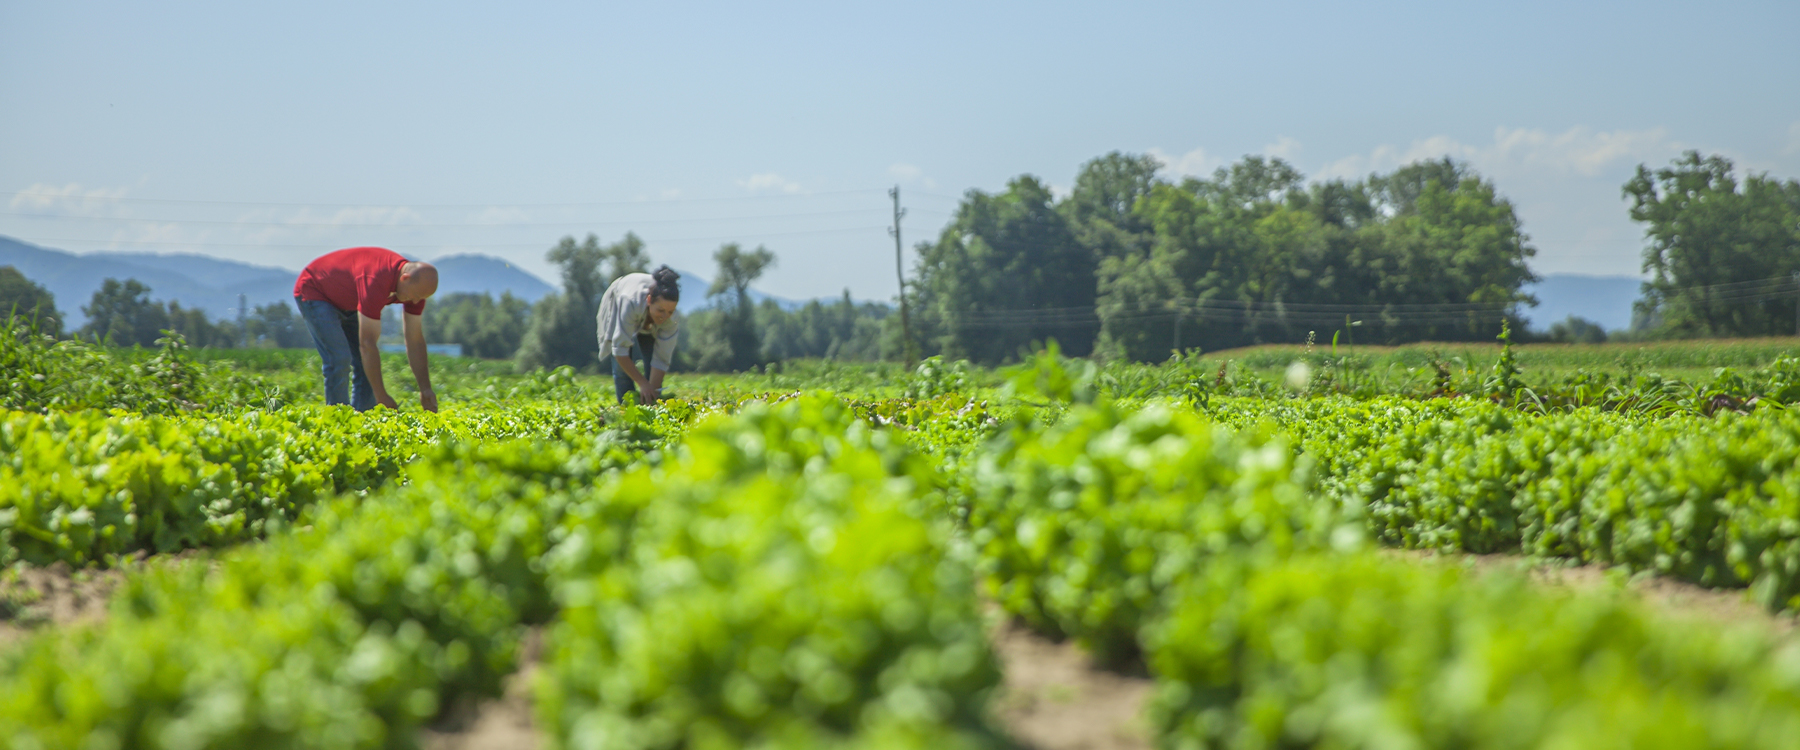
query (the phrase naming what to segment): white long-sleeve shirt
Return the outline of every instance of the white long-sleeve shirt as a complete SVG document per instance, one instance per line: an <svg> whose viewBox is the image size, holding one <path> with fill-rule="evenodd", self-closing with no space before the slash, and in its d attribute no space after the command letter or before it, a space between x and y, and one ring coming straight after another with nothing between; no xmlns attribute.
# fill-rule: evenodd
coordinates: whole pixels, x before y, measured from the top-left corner
<svg viewBox="0 0 1800 750"><path fill-rule="evenodd" d="M628 356L638 334L645 333L655 336L655 343L650 362L652 368L668 371L676 346L680 316L674 315L660 325L651 324L648 317L648 292L655 287L654 277L646 273L633 273L621 277L612 282L603 296L597 314L597 333L599 349L603 355Z"/></svg>

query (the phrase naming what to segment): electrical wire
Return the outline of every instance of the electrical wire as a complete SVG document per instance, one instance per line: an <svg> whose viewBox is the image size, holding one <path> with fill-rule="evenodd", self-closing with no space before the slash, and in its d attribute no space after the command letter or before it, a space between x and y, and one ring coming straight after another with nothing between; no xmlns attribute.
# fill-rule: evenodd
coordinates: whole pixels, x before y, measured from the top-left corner
<svg viewBox="0 0 1800 750"><path fill-rule="evenodd" d="M367 204L345 203L304 203L115 197L46 195L30 191L0 191L0 196L37 197L54 200L87 200L128 203L306 208L367 209L441 209L570 208L749 201L772 199L791 199L884 193L885 189L858 189L854 190L814 193L786 193L731 197L679 198L644 200L553 203L483 204Z"/></svg>
<svg viewBox="0 0 1800 750"><path fill-rule="evenodd" d="M885 230L883 226L865 227L844 228L782 232L756 232L706 237L652 238L645 240L660 243L670 243L755 240L759 238L857 233L882 234ZM281 244L245 243L129 241L131 245L187 247L317 249L322 247L322 243L287 243ZM519 249L548 248L555 243L442 243L420 244L383 244L390 249L423 249L440 248L453 244L461 250L492 249ZM117 244L125 241L108 239L45 238L36 241L47 243Z"/></svg>
<svg viewBox="0 0 1800 750"><path fill-rule="evenodd" d="M875 213L883 209L869 208L840 211L788 214L666 219L643 219L596 221L527 222L516 221L498 222L438 223L417 222L395 223L287 221L230 221L195 219L145 219L125 217L59 216L13 212L0 212L0 216L20 217L26 219L126 224L231 226L292 228L313 227L338 228L454 229L479 228L508 228L679 224L736 221L759 221L775 219L809 219Z"/></svg>

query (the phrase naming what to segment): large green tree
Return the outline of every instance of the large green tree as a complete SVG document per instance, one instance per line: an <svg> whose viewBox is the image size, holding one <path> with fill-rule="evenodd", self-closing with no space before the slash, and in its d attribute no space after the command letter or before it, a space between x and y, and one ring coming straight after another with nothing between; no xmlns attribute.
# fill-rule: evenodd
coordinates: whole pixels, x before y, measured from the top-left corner
<svg viewBox="0 0 1800 750"><path fill-rule="evenodd" d="M606 264L606 283L608 284L623 276L634 273L647 273L649 269L649 258L645 250L645 242L632 232L628 232L621 240L602 249Z"/></svg>
<svg viewBox="0 0 1800 750"><path fill-rule="evenodd" d="M1057 204L1057 209L1068 221L1069 227L1078 242L1094 253L1096 261L1124 256L1143 249L1149 238L1151 227L1141 214L1134 210L1139 200L1145 198L1157 184L1157 172L1162 166L1154 157L1113 152L1084 164L1068 197Z"/></svg>
<svg viewBox="0 0 1800 750"><path fill-rule="evenodd" d="M1510 310L1536 301L1522 291L1523 285L1538 280L1527 264L1535 253L1510 202L1499 195L1494 185L1463 166L1446 159L1406 166L1389 176L1370 180L1380 211L1392 217L1367 231L1371 236L1357 269L1371 290L1368 304L1391 304L1400 309L1371 319L1409 339L1483 340L1498 334L1502 319L1493 310Z"/></svg>
<svg viewBox="0 0 1800 750"><path fill-rule="evenodd" d="M748 294L749 288L776 259L774 253L761 246L746 253L738 243L726 243L714 255L717 271L707 296L715 302L720 337L728 353L727 368L735 372L763 363L761 336L757 325L755 308Z"/></svg>
<svg viewBox="0 0 1800 750"><path fill-rule="evenodd" d="M1646 225L1643 270L1652 275L1637 306L1637 318L1647 321L1655 334L1674 336L1746 336L1788 334L1796 330L1793 282L1784 277L1800 272L1800 184L1753 173L1738 181L1731 160L1690 151L1667 167L1653 171L1642 165L1623 189L1632 219Z"/></svg>
<svg viewBox="0 0 1800 750"><path fill-rule="evenodd" d="M995 364L1013 357L1034 344L1057 339L1064 351L1080 357L1090 352L1098 326L1095 316L1095 254L1078 241L1067 217L1057 211L1051 190L1036 178L1025 174L1009 182L1007 192L995 195L972 189L965 195L953 219L934 244L922 245L916 290L924 330L934 335L936 348L948 356Z"/></svg>
<svg viewBox="0 0 1800 750"><path fill-rule="evenodd" d="M1264 306L1293 300L1311 291L1294 283L1318 271L1319 264L1306 258L1323 247L1318 222L1297 206L1303 183L1303 175L1282 160L1251 157L1215 172L1210 180L1188 178L1178 184L1158 183L1134 206L1138 221L1149 228L1148 243L1125 256L1103 262L1097 279L1105 354L1140 360L1162 359L1175 347L1219 348L1255 341L1260 328L1282 323L1279 307L1272 311Z"/></svg>
<svg viewBox="0 0 1800 750"><path fill-rule="evenodd" d="M0 316L16 316L35 321L39 331L51 335L60 335L62 330L61 315L56 308L53 295L47 289L31 280L13 266L0 266Z"/></svg>

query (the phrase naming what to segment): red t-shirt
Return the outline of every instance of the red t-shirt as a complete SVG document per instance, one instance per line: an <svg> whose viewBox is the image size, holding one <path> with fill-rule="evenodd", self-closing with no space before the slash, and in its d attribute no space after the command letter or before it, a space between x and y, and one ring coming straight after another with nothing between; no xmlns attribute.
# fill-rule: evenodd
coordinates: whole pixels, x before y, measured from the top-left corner
<svg viewBox="0 0 1800 750"><path fill-rule="evenodd" d="M301 272L295 286L295 296L303 300L325 301L344 311L356 310L369 318L380 319L384 307L394 302L392 295L397 292L402 266L408 262L404 257L388 249L376 247L354 247L333 252L317 258ZM425 305L425 300L403 304L405 314L422 315Z"/></svg>

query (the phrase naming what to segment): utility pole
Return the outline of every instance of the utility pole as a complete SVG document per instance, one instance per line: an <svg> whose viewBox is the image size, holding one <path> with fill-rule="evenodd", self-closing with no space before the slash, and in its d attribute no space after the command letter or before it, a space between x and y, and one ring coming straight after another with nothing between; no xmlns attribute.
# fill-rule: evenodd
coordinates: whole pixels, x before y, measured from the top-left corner
<svg viewBox="0 0 1800 750"><path fill-rule="evenodd" d="M915 349L910 330L910 322L903 268L903 246L901 232L901 220L906 212L900 205L900 190L897 184L889 193L893 201L894 222L888 232L894 237L896 245L896 270L900 292L900 308L903 330L903 345L902 354L905 365L910 368L916 360Z"/></svg>

